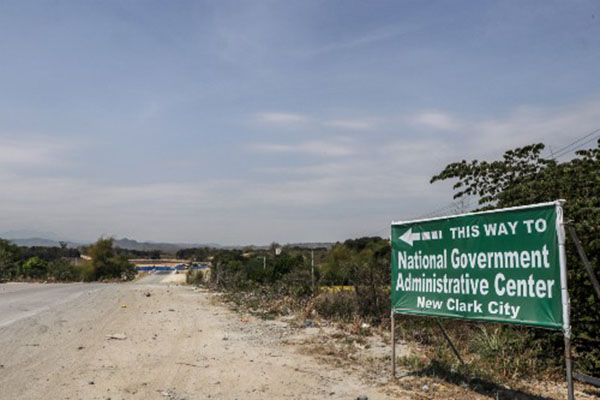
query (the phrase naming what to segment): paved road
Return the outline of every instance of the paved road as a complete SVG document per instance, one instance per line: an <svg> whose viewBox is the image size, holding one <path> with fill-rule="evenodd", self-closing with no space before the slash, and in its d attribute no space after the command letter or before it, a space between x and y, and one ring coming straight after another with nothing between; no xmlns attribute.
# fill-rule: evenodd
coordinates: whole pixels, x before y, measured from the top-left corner
<svg viewBox="0 0 600 400"><path fill-rule="evenodd" d="M185 272L181 272L178 274L176 274L172 271L153 271L146 276L141 278L136 282L139 284L153 284L168 283L174 278L183 278L184 281Z"/></svg>
<svg viewBox="0 0 600 400"><path fill-rule="evenodd" d="M348 371L319 363L311 356L300 351L300 343L316 339L319 329L292 329L285 321L265 321L237 314L215 303L213 294L187 286L173 284L173 279L185 279L185 274L160 274L161 283L144 283L146 277L132 283L108 284L36 285L2 285L0 299L2 319L6 325L0 328L0 400L63 399L191 400L208 398L257 400L268 399L352 399L364 394L373 400L399 398L403 396L384 394L380 389L372 387L372 380L364 381ZM160 279L151 274L147 279L153 281ZM32 312L38 314L23 317Z"/></svg>
<svg viewBox="0 0 600 400"><path fill-rule="evenodd" d="M60 284L38 284L16 283L0 284L0 327L7 326L22 319L34 316L38 314L52 309L59 305L70 302L85 294L92 293L110 286L110 284L82 283Z"/></svg>
<svg viewBox="0 0 600 400"><path fill-rule="evenodd" d="M0 285L0 328L26 318L34 316L40 313L54 309L58 306L76 300L81 296L90 294L114 286L114 284L90 283L46 284L10 283ZM178 283L185 280L185 273L175 274L169 271L152 273L133 284L147 284Z"/></svg>

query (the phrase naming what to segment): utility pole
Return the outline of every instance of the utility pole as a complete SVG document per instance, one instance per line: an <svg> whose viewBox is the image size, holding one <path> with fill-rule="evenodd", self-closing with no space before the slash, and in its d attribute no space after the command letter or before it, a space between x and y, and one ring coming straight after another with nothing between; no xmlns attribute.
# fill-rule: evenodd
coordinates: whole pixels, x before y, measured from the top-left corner
<svg viewBox="0 0 600 400"><path fill-rule="evenodd" d="M266 268L266 256L263 256L263 270L267 269Z"/></svg>

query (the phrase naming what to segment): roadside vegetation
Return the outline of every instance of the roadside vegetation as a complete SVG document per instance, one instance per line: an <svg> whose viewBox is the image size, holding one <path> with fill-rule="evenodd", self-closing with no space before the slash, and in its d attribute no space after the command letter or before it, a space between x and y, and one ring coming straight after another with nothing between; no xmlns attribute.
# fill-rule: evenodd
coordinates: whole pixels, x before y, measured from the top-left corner
<svg viewBox="0 0 600 400"><path fill-rule="evenodd" d="M13 281L40 281L63 282L111 280L129 280L135 277L135 269L126 256L113 247L114 242L113 238L100 238L96 243L86 248L77 249L69 248L65 244L58 247L20 247L12 244L8 241L0 239L0 282ZM86 252L91 259L81 259L82 250Z"/></svg>
<svg viewBox="0 0 600 400"><path fill-rule="evenodd" d="M190 280L224 292L227 298L236 305L266 318L293 312L301 314L309 325L314 318L387 331L390 321L390 246L388 241L378 237L364 237L335 244L331 249L314 249L315 273L311 274L311 249L284 247L280 255L275 255L276 244L265 250L247 249L241 250L187 249L178 254L200 261L213 261L210 275L190 271ZM565 215L575 228L594 267L596 275L600 275L600 145L595 149L578 151L572 160L560 162L542 157L543 143L507 151L500 161L462 161L449 165L430 182L454 179L455 199L466 197L478 201L478 210L499 208L565 199ZM466 362L464 366L459 363L431 318L400 316L398 320L398 338L420 345L422 354L400 360L420 373L442 376L458 382L467 380L507 382L525 378L554 376L562 378L564 361L562 333L553 331L489 323L474 323L455 320L442 321ZM600 377L600 304L573 245L569 240L567 248L569 287L571 300L575 370ZM368 335L373 329L366 329L363 333Z"/></svg>
<svg viewBox="0 0 600 400"><path fill-rule="evenodd" d="M554 159L542 158L541 153L545 148L543 144L536 144L505 152L503 160L491 162L474 160L470 162L462 161L448 165L440 174L432 178L431 182L454 179L455 198L470 196L478 198L481 209L502 208L565 199L565 221L575 228L597 276L600 276L600 140L594 149L576 151L576 158L562 163ZM568 285L571 304L571 318L576 370L587 372L595 376L600 376L600 300L596 297L590 280L571 240L567 240ZM526 349L539 349L539 358L543 365L552 364L552 359L563 363L563 346L562 335L538 329L519 329L502 325L498 332L499 338L517 336L527 345ZM488 336L492 332L484 331ZM515 364L513 370L520 366Z"/></svg>

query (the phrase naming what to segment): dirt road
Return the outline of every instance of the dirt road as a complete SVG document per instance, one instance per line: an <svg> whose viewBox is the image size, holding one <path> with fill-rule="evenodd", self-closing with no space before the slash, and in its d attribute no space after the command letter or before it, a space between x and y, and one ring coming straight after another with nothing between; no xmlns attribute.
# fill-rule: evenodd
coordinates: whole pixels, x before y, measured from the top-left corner
<svg viewBox="0 0 600 400"><path fill-rule="evenodd" d="M363 394L370 399L385 399L389 397L355 375L319 362L311 356L302 354L293 346L281 344L287 331L281 322L268 322L244 318L210 302L211 294L190 287L152 283L163 279L150 277L137 283L46 286L55 300L42 305L21 306L21 311L16 310L25 298L36 297L38 302L46 297L35 290L35 285L3 286L13 299L10 312L7 302L0 310L0 363L0 399L219 399L354 399Z"/></svg>

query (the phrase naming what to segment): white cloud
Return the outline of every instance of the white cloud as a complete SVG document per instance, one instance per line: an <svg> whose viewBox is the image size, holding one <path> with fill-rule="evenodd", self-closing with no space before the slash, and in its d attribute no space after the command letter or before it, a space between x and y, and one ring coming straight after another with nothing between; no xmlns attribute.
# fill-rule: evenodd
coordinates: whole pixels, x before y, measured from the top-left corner
<svg viewBox="0 0 600 400"><path fill-rule="evenodd" d="M66 146L63 144L54 143L48 138L34 136L32 137L3 137L0 136L0 166L5 168L18 167L26 167L48 165L55 164L60 162L60 154L64 151Z"/></svg>
<svg viewBox="0 0 600 400"><path fill-rule="evenodd" d="M305 52L304 54L312 57L317 56L321 56L326 53L344 50L351 50L359 47L373 45L379 42L406 35L411 33L420 28L416 25L412 25L404 24L400 26L396 24L380 27L370 31L357 34L351 37L344 38L335 42L332 42Z"/></svg>
<svg viewBox="0 0 600 400"><path fill-rule="evenodd" d="M507 150L516 147L539 142L545 143L547 147L547 156L551 155L549 145L555 151L561 147L565 146L589 132L600 127L600 101L592 101L587 103L560 107L522 107L503 117L498 117L472 123L470 130L473 146L489 153L497 149Z"/></svg>
<svg viewBox="0 0 600 400"><path fill-rule="evenodd" d="M505 115L474 119L461 118L448 112L438 111L434 112L428 111L405 117L406 121L413 125L449 132L444 137L440 137L440 143L446 138L453 138L448 135L456 135L455 145L449 154L454 154L454 158L470 158L489 157L498 158L507 150L526 145L541 142L547 145L547 152L546 156L550 156L550 146L555 151L591 131L600 127L600 100L593 100L586 103L566 106L545 107L522 106Z"/></svg>
<svg viewBox="0 0 600 400"><path fill-rule="evenodd" d="M279 153L302 154L317 156L335 157L348 156L352 155L356 153L356 149L353 142L347 139L341 138L331 140L315 140L292 144L266 143L253 145L252 148L256 151L268 153Z"/></svg>
<svg viewBox="0 0 600 400"><path fill-rule="evenodd" d="M10 177L0 178L0 186L12 188L0 197L0 223L6 231L23 225L54 232L61 236L79 240L93 240L102 234L133 237L138 239L191 242L216 242L224 244L240 244L245 239L252 243L268 243L273 240L333 240L327 225L346 226L350 221L323 222L323 215L327 220L328 208L333 204L361 199L374 201L387 193L385 186L378 184L381 180L372 176L330 175L309 178L300 178L281 182L263 182L240 180L118 185L96 185L81 179L63 178L58 179ZM307 226L321 227L321 231L307 236ZM309 211L315 207L325 207L322 212ZM298 216L312 215L310 222ZM227 225L230 229L215 229Z"/></svg>
<svg viewBox="0 0 600 400"><path fill-rule="evenodd" d="M287 126L304 125L309 124L314 129L321 129L325 127L355 131L369 131L374 129L381 122L381 118L370 117L358 118L333 118L329 119L306 115L301 113L281 112L263 112L254 114L254 121L258 121L261 125L271 125L279 127Z"/></svg>
<svg viewBox="0 0 600 400"><path fill-rule="evenodd" d="M279 112L266 112L262 113L255 114L256 119L260 122L263 123L281 125L286 125L302 123L308 122L309 118L304 115L295 113Z"/></svg>
<svg viewBox="0 0 600 400"><path fill-rule="evenodd" d="M304 165L292 167L284 166L262 167L256 168L255 171L259 173L273 174L291 176L302 176L306 177L315 176L320 176L327 173L332 173L337 174L348 173L348 165L357 165L361 164L361 161L354 160L351 163L339 158L334 162L330 162Z"/></svg>
<svg viewBox="0 0 600 400"><path fill-rule="evenodd" d="M462 125L456 118L447 113L436 111L425 111L427 112L422 112L408 118L409 122L415 125L438 130L453 131L460 129Z"/></svg>
<svg viewBox="0 0 600 400"><path fill-rule="evenodd" d="M384 230L391 220L409 219L446 205L452 201L452 182L429 184L429 179L450 162L466 159L499 159L506 149L541 141L560 148L600 125L600 101L566 107L544 108L522 107L503 116L477 119L469 119L442 111L435 112L445 118L422 119L426 121L460 121L460 132L442 131L435 135L420 135L409 117L387 118L386 130L404 132L403 136L379 136L372 138L324 136L313 140L305 139L295 143L284 142L255 144L249 148L259 154L261 169L254 169L250 160L248 171L224 179L175 182L100 184L87 178L48 178L11 173L11 169L0 168L0 187L4 188L0 197L0 225L5 230L29 228L55 232L64 237L93 239L104 233L141 239L232 244L295 240L332 240ZM51 149L49 141L0 139L0 144L13 144L2 148L0 163L14 151L10 165L39 165L40 159L49 166L62 156L61 146ZM296 156L292 163L289 157L266 157L265 154Z"/></svg>
<svg viewBox="0 0 600 400"><path fill-rule="evenodd" d="M368 131L374 129L376 125L376 121L373 119L338 119L325 122L325 125L330 127L339 128L358 131Z"/></svg>

